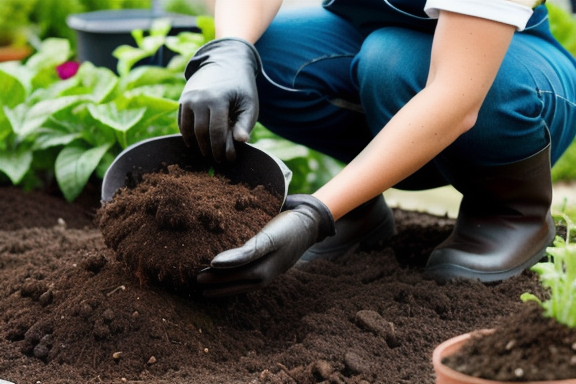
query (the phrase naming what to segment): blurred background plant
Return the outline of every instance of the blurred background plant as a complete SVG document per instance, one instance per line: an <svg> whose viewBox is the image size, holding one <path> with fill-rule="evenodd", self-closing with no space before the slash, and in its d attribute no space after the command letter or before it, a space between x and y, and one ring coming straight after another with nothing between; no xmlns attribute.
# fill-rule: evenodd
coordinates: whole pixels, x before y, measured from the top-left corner
<svg viewBox="0 0 576 384"><path fill-rule="evenodd" d="M26 189L44 188L55 178L67 200L74 200L90 177L100 179L115 155L128 145L148 137L178 132L176 121L177 100L184 85L182 69L196 48L213 37L212 17L213 0L0 0L0 44L29 45L36 53L23 61L0 64L0 134L0 184L14 184ZM75 63L76 35L66 22L68 15L104 10L149 9L160 7L162 11L201 17L203 34L181 33L176 36L166 36L166 29L162 38L151 45L146 32L133 30L136 45L119 47L113 54L119 59L118 73L86 63ZM340 171L343 165L332 158L276 136L258 123L251 136L251 143L274 154L285 162L294 172L289 193L311 193ZM569 0L548 0L552 32L566 49L576 56L576 16L571 13ZM576 180L576 140L552 170L553 182ZM138 60L154 54L163 45L178 53L166 67L136 66ZM303 0L296 6L320 4L322 0ZM284 0L287 6L298 1Z"/></svg>
<svg viewBox="0 0 576 384"><path fill-rule="evenodd" d="M186 62L182 57L191 57L199 47L214 36L185 32L177 36L166 36L170 28L167 19L158 19L153 23L149 36L144 37L141 30L132 31L137 40L137 47L118 47L114 54L118 58L119 76L107 68L97 67L87 61L81 64L68 61L73 55L68 39L50 37L43 40L39 50L25 62L13 61L0 64L0 82L3 86L0 98L0 180L8 181L25 189L43 189L55 182L66 199L71 202L82 192L92 175L101 180L106 170L118 153L128 146L145 139L178 132L177 120L178 100L185 83L183 73ZM134 53L152 55L165 44L178 54L166 67L154 66L135 66ZM208 34L213 29L211 17L198 17L199 23ZM154 44L155 50L147 49Z"/></svg>
<svg viewBox="0 0 576 384"><path fill-rule="evenodd" d="M40 41L50 37L68 38L73 50L75 47L76 35L67 25L66 20L69 15L104 10L133 9L151 9L155 0L0 0L0 47L13 44L20 45L29 44L38 48ZM191 15L204 15L209 12L208 7L200 1L180 0L162 0L157 2L163 11Z"/></svg>

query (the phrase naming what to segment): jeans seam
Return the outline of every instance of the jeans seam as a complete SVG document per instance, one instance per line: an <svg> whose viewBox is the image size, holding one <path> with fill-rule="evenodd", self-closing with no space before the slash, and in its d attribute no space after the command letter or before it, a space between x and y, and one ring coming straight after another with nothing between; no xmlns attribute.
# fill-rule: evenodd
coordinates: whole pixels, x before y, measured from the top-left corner
<svg viewBox="0 0 576 384"><path fill-rule="evenodd" d="M300 66L293 76L292 85L292 89L297 89L295 84L298 76L305 68L313 64L321 61L333 59L338 58L342 58L349 57L353 58L356 54L336 54L332 55L329 55L316 58L309 61Z"/></svg>
<svg viewBox="0 0 576 384"><path fill-rule="evenodd" d="M551 91L547 91L541 90L538 89L537 91L539 95L544 94L544 93L553 95L556 98L560 99L564 101L570 105L576 107L576 103L569 100L567 98L556 93Z"/></svg>

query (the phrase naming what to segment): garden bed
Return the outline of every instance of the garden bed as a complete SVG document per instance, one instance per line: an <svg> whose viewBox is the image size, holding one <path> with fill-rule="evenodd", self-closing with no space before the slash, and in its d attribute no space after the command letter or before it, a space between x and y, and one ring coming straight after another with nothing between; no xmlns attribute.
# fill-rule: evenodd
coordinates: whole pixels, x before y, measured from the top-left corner
<svg viewBox="0 0 576 384"><path fill-rule="evenodd" d="M422 278L422 269L431 250L450 233L454 220L422 213L394 210L399 232L384 249L369 251L358 251L335 262L317 261L290 271L261 291L235 297L215 300L204 299L195 293L174 293L154 285L143 284L116 259L93 220L98 207L96 199L83 197L76 205L40 192L26 193L12 187L2 187L0 191L0 358L0 378L18 383L140 382L153 383L358 383L422 384L435 382L431 358L433 347L450 337L477 329L492 328L525 307L518 297L525 291L540 293L538 279L530 271L502 283L488 284L457 282L440 285Z"/></svg>

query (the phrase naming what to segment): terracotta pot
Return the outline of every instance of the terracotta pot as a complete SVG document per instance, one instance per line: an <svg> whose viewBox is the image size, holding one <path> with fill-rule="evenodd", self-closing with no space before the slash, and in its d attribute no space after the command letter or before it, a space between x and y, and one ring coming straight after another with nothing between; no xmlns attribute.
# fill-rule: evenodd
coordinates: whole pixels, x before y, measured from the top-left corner
<svg viewBox="0 0 576 384"><path fill-rule="evenodd" d="M32 48L28 46L17 47L13 46L2 46L0 49L0 62L19 60L22 60L29 56L32 52Z"/></svg>
<svg viewBox="0 0 576 384"><path fill-rule="evenodd" d="M435 348L432 359L434 368L436 375L436 384L519 384L576 384L576 379L559 380L549 381L511 382L507 382L490 380L469 376L454 370L445 365L441 362L443 358L452 354L459 350L473 335L490 333L494 331L486 329L457 336L442 343Z"/></svg>

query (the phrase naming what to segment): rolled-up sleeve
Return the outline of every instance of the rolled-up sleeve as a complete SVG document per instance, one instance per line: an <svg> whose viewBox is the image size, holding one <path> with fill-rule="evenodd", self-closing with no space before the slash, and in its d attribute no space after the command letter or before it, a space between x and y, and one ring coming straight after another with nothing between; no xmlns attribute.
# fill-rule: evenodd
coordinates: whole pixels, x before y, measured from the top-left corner
<svg viewBox="0 0 576 384"><path fill-rule="evenodd" d="M525 3L525 1L503 0L427 0L424 10L430 18L438 18L440 9L456 13L483 18L515 26L519 32L524 30L533 12L532 8L526 5L519 4L519 2Z"/></svg>

